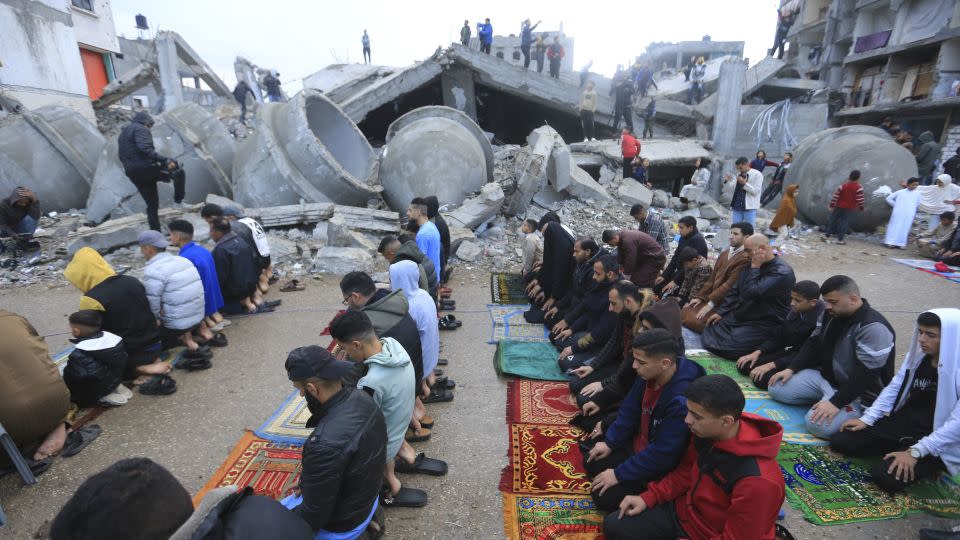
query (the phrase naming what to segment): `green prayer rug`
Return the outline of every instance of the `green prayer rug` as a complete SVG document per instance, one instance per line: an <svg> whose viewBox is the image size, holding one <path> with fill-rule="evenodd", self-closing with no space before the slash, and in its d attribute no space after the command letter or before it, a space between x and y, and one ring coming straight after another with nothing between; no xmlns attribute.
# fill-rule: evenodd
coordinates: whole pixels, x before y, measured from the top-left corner
<svg viewBox="0 0 960 540"><path fill-rule="evenodd" d="M501 273L491 273L491 302L499 304L524 304L529 301L526 295L526 285L521 274Z"/></svg>
<svg viewBox="0 0 960 540"><path fill-rule="evenodd" d="M793 507L799 509L807 520L818 525L830 525L899 518L911 513L924 512L947 518L960 518L960 485L945 473L938 478L919 481L900 494L889 496L870 480L870 470L881 458L853 458L840 455L823 446L807 446L783 443L777 458L786 483L787 498Z"/></svg>
<svg viewBox="0 0 960 540"><path fill-rule="evenodd" d="M550 343L503 340L498 343L494 361L498 373L532 379L558 381L568 381L568 377L562 373L557 362L558 352L554 346Z"/></svg>
<svg viewBox="0 0 960 540"><path fill-rule="evenodd" d="M694 361L699 364L705 369L707 374L722 374L731 377L740 387L743 391L746 398L750 398L769 399L769 394L765 391L757 388L749 377L738 372L735 362L717 356L705 351L699 351L686 353L687 358Z"/></svg>

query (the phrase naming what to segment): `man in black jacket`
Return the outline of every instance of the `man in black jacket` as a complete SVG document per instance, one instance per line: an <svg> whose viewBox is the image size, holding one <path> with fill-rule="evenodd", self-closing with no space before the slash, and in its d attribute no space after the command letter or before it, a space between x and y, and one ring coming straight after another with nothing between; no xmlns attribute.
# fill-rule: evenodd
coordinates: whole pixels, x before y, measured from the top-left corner
<svg viewBox="0 0 960 540"><path fill-rule="evenodd" d="M266 306L257 307L253 302L252 297L256 289L259 278L259 271L256 256L249 244L232 231L230 222L223 218L217 218L211 223L210 236L216 243L213 256L224 301L223 313L239 313L243 309L249 312L272 311L273 308Z"/></svg>
<svg viewBox="0 0 960 540"><path fill-rule="evenodd" d="M118 137L119 158L129 179L133 182L144 201L150 229L160 231L160 224L158 215L159 203L159 196L156 183L161 180L162 166L172 171L177 168L176 161L161 155L155 149L151 131L154 121L148 113L142 111L137 113L129 124L123 128ZM185 196L185 187L183 177L175 177L174 187L175 191L174 197L175 203L180 204Z"/></svg>
<svg viewBox="0 0 960 540"><path fill-rule="evenodd" d="M573 258L576 264L570 285L545 312L545 324L552 329L556 329L558 324L563 321L567 314L577 308L588 292L595 288L596 284L593 278L594 263L601 256L607 253L592 238L582 237L576 240L573 247Z"/></svg>
<svg viewBox="0 0 960 540"><path fill-rule="evenodd" d="M387 436L384 417L380 409L367 393L354 387L344 387L340 379L354 368L351 362L338 360L324 348L317 346L295 348L288 356L285 365L288 377L303 396L311 396L319 405L311 419L314 429L303 445L299 503L293 510L309 524L315 533L362 533L377 512Z"/></svg>
<svg viewBox="0 0 960 540"><path fill-rule="evenodd" d="M10 196L0 201L0 238L12 235L17 242L17 248L25 250L39 248L39 244L33 240L32 236L36 229L41 215L39 199L33 191L23 186L18 186L12 192ZM0 254L5 250L5 244L0 241Z"/></svg>
<svg viewBox="0 0 960 540"><path fill-rule="evenodd" d="M552 339L557 346L562 348L559 359L561 369L565 371L580 367L587 358L583 353L598 351L610 337L616 325L617 314L609 310L609 290L620 278L620 267L616 257L608 254L600 257L593 264L593 286L584 296L583 300L573 308L555 328Z"/></svg>
<svg viewBox="0 0 960 540"><path fill-rule="evenodd" d="M694 249L705 259L708 255L708 249L704 236L698 231L696 218L689 216L683 216L678 221L678 231L680 235L680 239L668 265L656 280L654 290L659 294L665 294L682 285L684 277L683 265L679 262L678 255L683 248L690 247Z"/></svg>
<svg viewBox="0 0 960 540"><path fill-rule="evenodd" d="M256 96L251 88L245 81L242 80L238 82L233 91L233 95L240 105L241 109L240 122L245 124L245 117L247 109L246 100L247 93L256 100Z"/></svg>

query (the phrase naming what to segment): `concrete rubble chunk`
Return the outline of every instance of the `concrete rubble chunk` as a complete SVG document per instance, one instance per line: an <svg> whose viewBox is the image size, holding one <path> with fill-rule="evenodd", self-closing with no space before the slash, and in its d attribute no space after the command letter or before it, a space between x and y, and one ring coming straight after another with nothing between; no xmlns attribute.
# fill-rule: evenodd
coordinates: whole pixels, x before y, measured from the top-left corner
<svg viewBox="0 0 960 540"><path fill-rule="evenodd" d="M297 205L290 205L251 209L246 210L246 216L255 218L266 228L286 227L300 225L307 225L331 218L334 214L335 205L331 203L304 203Z"/></svg>
<svg viewBox="0 0 960 540"><path fill-rule="evenodd" d="M216 117L195 103L187 103L157 116L152 131L155 146L158 153L182 163L186 177L186 192L185 203L202 203L210 193L231 197L232 193L231 177L235 148L234 139ZM86 202L87 219L97 224L108 218L115 218L146 211L146 205L134 185L126 175L118 156L118 146L115 139L104 146L100 154L89 198ZM161 208L173 204L173 187L171 183L158 183Z"/></svg>
<svg viewBox="0 0 960 540"><path fill-rule="evenodd" d="M552 186L548 186L541 190L534 195L532 202L548 210L554 211L559 210L562 205L562 202L568 197L555 191Z"/></svg>
<svg viewBox="0 0 960 540"><path fill-rule="evenodd" d="M268 237L271 253L271 261L276 262L287 262L301 259L300 258L301 251L296 242L272 235Z"/></svg>
<svg viewBox="0 0 960 540"><path fill-rule="evenodd" d="M383 189L383 198L391 208L399 211L406 208L414 197L431 194L437 197L441 205L461 203L467 196L493 180L493 150L484 132L466 114L448 107L430 106L416 109L395 120L387 130L386 143L379 161L379 179Z"/></svg>
<svg viewBox="0 0 960 540"><path fill-rule="evenodd" d="M352 271L358 271L371 272L374 267L374 259L370 252L364 249L353 247L341 247L325 246L318 250L313 259L313 271L338 275L344 275Z"/></svg>
<svg viewBox="0 0 960 540"><path fill-rule="evenodd" d="M366 205L368 199L379 197L379 189L366 183L374 164L375 153L360 130L337 106L316 90L305 89L285 103L268 103L258 107L255 132L244 140L238 148L233 166L235 199L247 207L263 207L296 204L303 200L309 203L324 202L352 205Z"/></svg>
<svg viewBox="0 0 960 540"><path fill-rule="evenodd" d="M584 170L574 164L572 158L569 158L570 171L569 184L565 190L565 192L583 201L602 201L611 199L607 191Z"/></svg>
<svg viewBox="0 0 960 540"><path fill-rule="evenodd" d="M554 148L550 155L547 165L547 177L553 188L557 191L565 190L571 183L572 167L577 167L569 149L565 144Z"/></svg>
<svg viewBox="0 0 960 540"><path fill-rule="evenodd" d="M482 254L482 248L478 242L471 240L463 240L458 246L455 253L458 258L466 262L475 262Z"/></svg>
<svg viewBox="0 0 960 540"><path fill-rule="evenodd" d="M399 229L398 213L339 205L334 208L333 216L326 223L327 237L327 245L337 247L354 247L364 249L371 253L375 253L382 237L389 234L396 234Z"/></svg>
<svg viewBox="0 0 960 540"><path fill-rule="evenodd" d="M451 227L455 226L470 229L474 229L497 215L505 200L505 196L500 185L496 183L489 183L482 187L478 196L467 199L462 206L449 213L445 214L445 218Z"/></svg>
<svg viewBox="0 0 960 540"><path fill-rule="evenodd" d="M653 191L652 205L657 207L664 208L670 204L670 200L671 196L664 190L657 189Z"/></svg>
<svg viewBox="0 0 960 540"><path fill-rule="evenodd" d="M547 167L550 156L556 146L563 144L563 139L551 126L543 126L532 131L528 136L527 141L528 145L520 152L515 160L516 166L516 189L510 196L505 212L509 216L522 215L525 211L535 194L547 184Z"/></svg>
<svg viewBox="0 0 960 540"><path fill-rule="evenodd" d="M138 235L149 228L145 214L139 213L111 220L105 223L91 228L81 229L67 236L67 252L71 256L82 247L90 247L101 253L106 253L112 250L137 243ZM161 223L167 223L175 219L187 219L193 223L196 233L209 233L205 221L202 225L189 214L181 210L169 209L162 209L158 212Z"/></svg>
<svg viewBox="0 0 960 540"><path fill-rule="evenodd" d="M645 186L633 180L625 180L617 190L617 197L623 202L630 205L635 204L640 204L646 207L651 206L653 199L653 192Z"/></svg>
<svg viewBox="0 0 960 540"><path fill-rule="evenodd" d="M727 210L714 200L707 198L707 202L702 202L705 196L702 196L697 199L689 199L692 201L697 200L701 200L701 205L699 208L701 217L710 220L720 219L729 217ZM700 189L698 188L692 188L691 191L694 189Z"/></svg>

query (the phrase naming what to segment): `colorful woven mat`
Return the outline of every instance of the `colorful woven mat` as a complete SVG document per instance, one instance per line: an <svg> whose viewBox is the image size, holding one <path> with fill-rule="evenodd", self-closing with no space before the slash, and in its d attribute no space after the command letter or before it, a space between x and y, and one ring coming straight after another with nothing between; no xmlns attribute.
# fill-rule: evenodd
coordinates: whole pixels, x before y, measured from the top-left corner
<svg viewBox="0 0 960 540"><path fill-rule="evenodd" d="M506 538L510 540L561 540L591 539L602 537L602 528L604 513L595 510L591 498L587 496L557 495L538 496L534 495L520 495L503 493L504 523Z"/></svg>
<svg viewBox="0 0 960 540"><path fill-rule="evenodd" d="M561 494L590 495L591 481L583 466L583 456L577 442L583 433L578 427L566 426L531 424L511 424L510 429L510 462L503 472L500 485L501 491L517 494Z"/></svg>
<svg viewBox="0 0 960 540"><path fill-rule="evenodd" d="M870 470L880 459L852 458L840 455L825 447L784 443L777 457L787 485L787 498L792 506L802 511L806 519L818 525L829 525L898 518L910 513L927 512L943 517L960 518L960 486L945 475L941 478L921 481L910 487L903 493L892 497L886 494L870 481Z"/></svg>
<svg viewBox="0 0 960 540"><path fill-rule="evenodd" d="M298 485L301 470L302 446L293 444L277 443L263 439L250 432L245 432L228 456L212 477L193 498L195 507L208 491L224 486L235 485L242 488L249 485L258 493L278 500L292 493Z"/></svg>
<svg viewBox="0 0 960 540"><path fill-rule="evenodd" d="M569 378L561 372L557 361L558 353L555 347L550 343L503 340L498 343L494 359L495 367L498 373L539 380L560 381L565 381Z"/></svg>
<svg viewBox="0 0 960 540"><path fill-rule="evenodd" d="M933 267L937 262L929 259L904 259L892 258L892 261L912 267L927 273L940 276L956 283L960 283L960 269L951 266L951 272L942 272L938 271Z"/></svg>
<svg viewBox="0 0 960 540"><path fill-rule="evenodd" d="M829 442L811 435L806 429L805 416L810 407L782 404L766 396L766 398L747 398L744 411L757 414L780 423L784 430L783 441L789 443L804 445L828 446Z"/></svg>
<svg viewBox="0 0 960 540"><path fill-rule="evenodd" d="M492 324L490 343L496 343L505 339L520 341L541 342L549 342L549 332L544 324L531 324L524 319L523 313L529 309L530 305L503 305L493 304L488 306Z"/></svg>
<svg viewBox="0 0 960 540"><path fill-rule="evenodd" d="M305 426L311 414L307 407L306 400L295 390L290 395L270 417L270 418L254 431L257 436L272 442L302 444L313 430Z"/></svg>
<svg viewBox="0 0 960 540"><path fill-rule="evenodd" d="M746 398L769 398L769 394L765 391L758 389L749 377L738 372L734 361L727 360L702 350L692 350L688 349L686 353L687 358L696 362L703 367L708 375L713 374L721 374L729 376L737 382L744 394Z"/></svg>
<svg viewBox="0 0 960 540"><path fill-rule="evenodd" d="M525 289L526 285L521 274L497 273L491 273L491 302L498 304L520 304L528 302Z"/></svg>
<svg viewBox="0 0 960 540"><path fill-rule="evenodd" d="M553 382L525 379L516 379L508 383L507 398L507 423L526 423L556 425L568 425L570 419L574 417L579 410L576 401L570 392L568 383L562 382Z"/></svg>

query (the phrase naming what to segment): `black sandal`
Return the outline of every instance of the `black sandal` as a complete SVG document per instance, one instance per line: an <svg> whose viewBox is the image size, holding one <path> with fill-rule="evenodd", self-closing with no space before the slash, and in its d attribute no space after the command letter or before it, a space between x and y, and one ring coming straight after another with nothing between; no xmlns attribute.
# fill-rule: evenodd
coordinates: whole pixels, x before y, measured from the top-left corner
<svg viewBox="0 0 960 540"><path fill-rule="evenodd" d="M222 332L217 332L213 338L201 342L197 342L202 346L215 347L224 347L228 345L228 341L226 337Z"/></svg>
<svg viewBox="0 0 960 540"><path fill-rule="evenodd" d="M68 434L65 444L61 453L62 457L72 457L80 452L96 439L97 439L102 432L101 427L95 423L72 431Z"/></svg>
<svg viewBox="0 0 960 540"><path fill-rule="evenodd" d="M419 434L414 430L412 428L408 428L405 436L405 440L410 443L424 442L430 440L432 435L432 431L428 428L422 426Z"/></svg>
<svg viewBox="0 0 960 540"><path fill-rule="evenodd" d="M187 349L181 353L181 358L185 360L189 359L193 359L206 358L208 359L212 357L212 352L209 347L204 344L195 350L191 350Z"/></svg>
<svg viewBox="0 0 960 540"><path fill-rule="evenodd" d="M146 382L138 386L140 393L144 395L169 395L176 392L177 388L176 380L167 375L155 375Z"/></svg>
<svg viewBox="0 0 960 540"><path fill-rule="evenodd" d="M439 330L455 330L461 326L462 326L462 321L457 320L454 316L449 314L439 319Z"/></svg>
<svg viewBox="0 0 960 540"><path fill-rule="evenodd" d="M439 377L431 387L432 390L451 390L456 388L456 381L451 380L447 377Z"/></svg>
<svg viewBox="0 0 960 540"><path fill-rule="evenodd" d="M428 497L425 491L417 489L405 487L401 488L396 495L391 496L388 489L384 491L381 497L383 506L387 508L394 507L419 508L425 506L428 501Z"/></svg>
<svg viewBox="0 0 960 540"><path fill-rule="evenodd" d="M421 399L422 403L426 404L448 402L453 401L454 397L453 393L446 391L441 391L439 392L433 392L427 397Z"/></svg>
<svg viewBox="0 0 960 540"><path fill-rule="evenodd" d="M406 474L423 474L433 476L442 476L446 475L448 471L448 467L447 463L441 460L426 457L424 453L417 453L413 464L408 463L400 457L395 458L395 472Z"/></svg>
<svg viewBox="0 0 960 540"><path fill-rule="evenodd" d="M445 366L449 364L449 363L448 359L447 359L442 358L438 359L437 365L441 366Z"/></svg>
<svg viewBox="0 0 960 540"><path fill-rule="evenodd" d="M177 367L189 371L197 371L209 369L212 365L211 357L197 357L195 358L182 358Z"/></svg>

